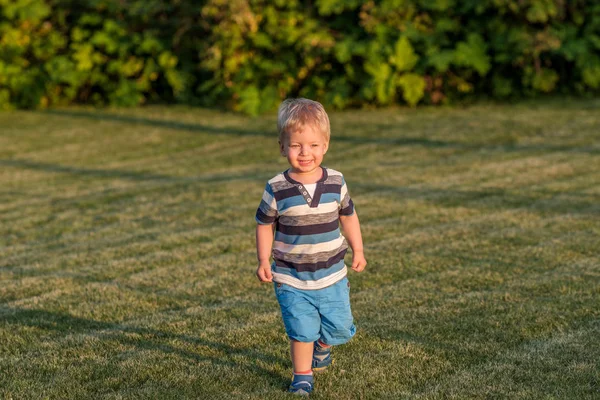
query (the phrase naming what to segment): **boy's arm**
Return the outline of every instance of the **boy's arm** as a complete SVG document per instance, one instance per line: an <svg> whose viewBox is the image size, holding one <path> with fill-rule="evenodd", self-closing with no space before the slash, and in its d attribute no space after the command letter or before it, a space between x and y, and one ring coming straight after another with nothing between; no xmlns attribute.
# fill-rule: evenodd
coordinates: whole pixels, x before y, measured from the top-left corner
<svg viewBox="0 0 600 400"><path fill-rule="evenodd" d="M353 252L352 269L357 272L362 272L367 264L367 262L365 258L359 220L356 212L349 216L340 215L340 221L345 237L349 244Z"/></svg>
<svg viewBox="0 0 600 400"><path fill-rule="evenodd" d="M274 237L273 230L273 225L271 224L261 225L263 224L257 224L256 233L256 240L257 256L259 265L256 272L258 279L263 282L272 282L272 277L270 259Z"/></svg>

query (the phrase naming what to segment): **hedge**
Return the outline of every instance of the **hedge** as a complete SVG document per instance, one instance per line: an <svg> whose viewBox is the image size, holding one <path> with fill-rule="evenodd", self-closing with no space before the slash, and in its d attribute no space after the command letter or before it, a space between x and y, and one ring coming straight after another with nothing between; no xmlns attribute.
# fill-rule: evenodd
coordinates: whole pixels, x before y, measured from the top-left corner
<svg viewBox="0 0 600 400"><path fill-rule="evenodd" d="M206 1L162 0L0 0L0 108L39 108L76 103L127 106L158 102L223 106L253 115L274 109L282 99L292 96L311 97L337 109L367 105L378 106L394 104L446 104L483 97L498 99L536 96L542 94L597 95L600 89L600 3L590 0L384 0L376 1L346 0L210 0Z"/></svg>

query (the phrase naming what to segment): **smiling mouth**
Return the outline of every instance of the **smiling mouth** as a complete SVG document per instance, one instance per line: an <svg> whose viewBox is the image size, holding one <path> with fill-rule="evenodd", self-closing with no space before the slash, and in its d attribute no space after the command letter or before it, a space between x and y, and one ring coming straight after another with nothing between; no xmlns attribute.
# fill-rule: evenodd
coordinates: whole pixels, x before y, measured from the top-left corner
<svg viewBox="0 0 600 400"><path fill-rule="evenodd" d="M304 165L310 164L313 161L311 160L299 160L299 164Z"/></svg>

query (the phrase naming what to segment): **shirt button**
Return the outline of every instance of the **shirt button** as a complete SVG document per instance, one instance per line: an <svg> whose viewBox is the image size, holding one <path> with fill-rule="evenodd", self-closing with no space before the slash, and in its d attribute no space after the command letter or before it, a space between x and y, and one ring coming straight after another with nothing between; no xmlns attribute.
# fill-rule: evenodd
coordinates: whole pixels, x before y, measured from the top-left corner
<svg viewBox="0 0 600 400"><path fill-rule="evenodd" d="M307 192L305 191L301 192L305 195L307 195Z"/></svg>
<svg viewBox="0 0 600 400"><path fill-rule="evenodd" d="M307 200L309 202L311 202L312 201L310 197L308 197Z"/></svg>

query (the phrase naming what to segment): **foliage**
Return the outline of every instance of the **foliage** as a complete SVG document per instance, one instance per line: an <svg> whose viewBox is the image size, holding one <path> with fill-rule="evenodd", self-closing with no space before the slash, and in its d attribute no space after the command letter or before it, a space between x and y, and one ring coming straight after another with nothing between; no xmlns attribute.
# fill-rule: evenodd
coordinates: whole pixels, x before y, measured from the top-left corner
<svg viewBox="0 0 600 400"><path fill-rule="evenodd" d="M126 106L140 104L148 100L180 99L191 79L185 73L187 64L181 63L175 53L177 43L163 27L173 25L184 9L175 10L165 2L151 2L133 1L129 2L93 0L86 2L77 2L70 0L1 0L0 28L0 108L14 107L31 108L77 102Z"/></svg>
<svg viewBox="0 0 600 400"><path fill-rule="evenodd" d="M600 90L600 6L589 0L468 0L459 2L455 0L318 0L311 2L296 0L206 0L201 2L154 0L92 0L84 3L71 0L0 0L0 107L39 107L77 102L97 104L133 105L151 101L163 101L224 106L253 115L274 109L283 98L297 95L315 98L336 109L362 105L417 104L436 104L483 96L498 98L530 96L545 93L597 94Z"/></svg>
<svg viewBox="0 0 600 400"><path fill-rule="evenodd" d="M272 2L257 0L230 2L211 0L204 8L211 51L203 58L203 67L211 71L209 98L217 98L218 94L230 100L235 109L251 113L272 109L280 100L288 96L307 96L317 98L336 108L365 104L382 105L403 102L413 105L420 103L448 103L461 98L486 95L499 98L557 92L578 94L597 91L600 86L600 7L584 1L536 0L525 1L509 0L481 1L425 0L343 1L339 0L318 1L311 7L300 1Z"/></svg>

